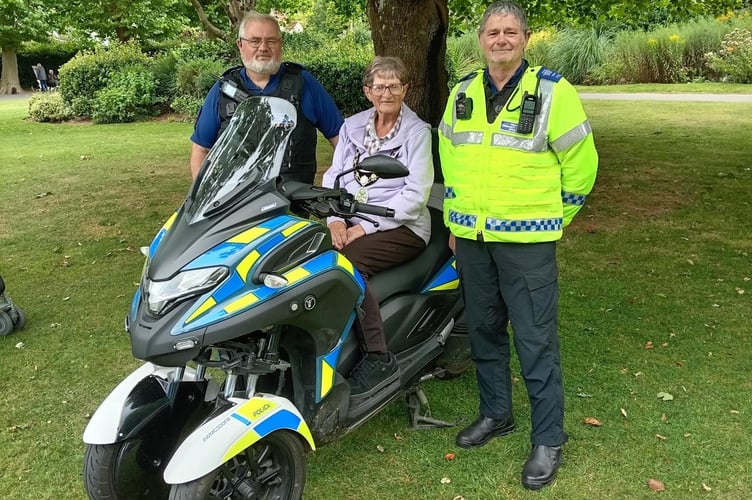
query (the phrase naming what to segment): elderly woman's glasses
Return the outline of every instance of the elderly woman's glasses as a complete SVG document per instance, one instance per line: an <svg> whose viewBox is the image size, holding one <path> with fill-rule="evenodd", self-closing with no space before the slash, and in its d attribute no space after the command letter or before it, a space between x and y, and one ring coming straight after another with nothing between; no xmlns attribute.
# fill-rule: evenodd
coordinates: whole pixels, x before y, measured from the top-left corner
<svg viewBox="0 0 752 500"><path fill-rule="evenodd" d="M401 83L394 83L388 85L378 84L370 85L369 87L374 95L379 96L384 95L388 88L391 95L401 95L404 89L404 85Z"/></svg>

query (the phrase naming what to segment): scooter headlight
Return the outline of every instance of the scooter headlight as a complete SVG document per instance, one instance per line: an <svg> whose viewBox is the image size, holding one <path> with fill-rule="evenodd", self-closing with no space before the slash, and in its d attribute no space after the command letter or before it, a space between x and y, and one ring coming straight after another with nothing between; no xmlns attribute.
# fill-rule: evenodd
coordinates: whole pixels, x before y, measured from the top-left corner
<svg viewBox="0 0 752 500"><path fill-rule="evenodd" d="M179 301L199 294L213 288L223 281L229 273L228 268L222 266L183 271L168 281L156 281L146 280L145 287L148 310L152 315L160 316L166 312Z"/></svg>

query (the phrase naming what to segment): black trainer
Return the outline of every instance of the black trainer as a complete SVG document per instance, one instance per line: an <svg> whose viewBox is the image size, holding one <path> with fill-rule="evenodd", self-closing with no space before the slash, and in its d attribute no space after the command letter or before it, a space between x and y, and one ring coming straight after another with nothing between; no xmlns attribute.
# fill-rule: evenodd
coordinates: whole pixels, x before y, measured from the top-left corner
<svg viewBox="0 0 752 500"><path fill-rule="evenodd" d="M399 379L399 366L395 357L392 353L377 354L371 353L366 353L362 360L358 363L351 373L348 381L351 387L351 396L364 396L373 394Z"/></svg>

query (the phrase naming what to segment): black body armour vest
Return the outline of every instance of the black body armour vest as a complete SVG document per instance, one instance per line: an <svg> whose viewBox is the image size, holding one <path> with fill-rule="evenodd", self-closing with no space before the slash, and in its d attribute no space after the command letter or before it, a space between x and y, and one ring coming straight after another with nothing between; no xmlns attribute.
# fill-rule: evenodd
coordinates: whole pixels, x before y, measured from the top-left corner
<svg viewBox="0 0 752 500"><path fill-rule="evenodd" d="M282 98L292 103L297 111L297 124L292 133L285 160L281 168L281 176L287 180L294 180L312 184L317 170L316 154L317 132L315 127L302 112L301 103L304 81L302 74L302 66L292 63L284 62L281 67L280 83L274 93L264 95ZM227 70L220 78L220 93L219 98L220 120L220 134L226 129L237 105L244 100L251 96L260 95L259 91L252 91L246 88L239 73L245 69L239 66Z"/></svg>

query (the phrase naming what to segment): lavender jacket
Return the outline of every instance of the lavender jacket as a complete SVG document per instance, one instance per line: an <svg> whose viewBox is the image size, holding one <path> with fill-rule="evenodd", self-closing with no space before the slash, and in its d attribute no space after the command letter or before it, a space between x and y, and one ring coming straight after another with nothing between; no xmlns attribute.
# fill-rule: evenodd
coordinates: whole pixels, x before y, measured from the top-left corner
<svg viewBox="0 0 752 500"><path fill-rule="evenodd" d="M395 216L391 218L368 216L381 224L377 228L371 223L356 217L351 219L353 224L360 224L367 234L406 226L427 243L430 237L431 221L427 205L434 176L432 158L430 125L422 120L408 107L402 103L402 121L398 133L383 145L378 154L385 154L401 161L409 170L409 176L395 179L379 179L368 186L368 204L384 206L395 210ZM347 118L339 131L339 141L335 149L331 166L324 174L322 184L326 187L333 187L336 176L345 170L352 168L355 157L359 151L361 161L368 156L364 145L365 129L374 110L372 108ZM355 194L361 186L355 179L354 173L349 173L340 179L340 185L350 193ZM342 219L335 217L329 217L326 224Z"/></svg>

